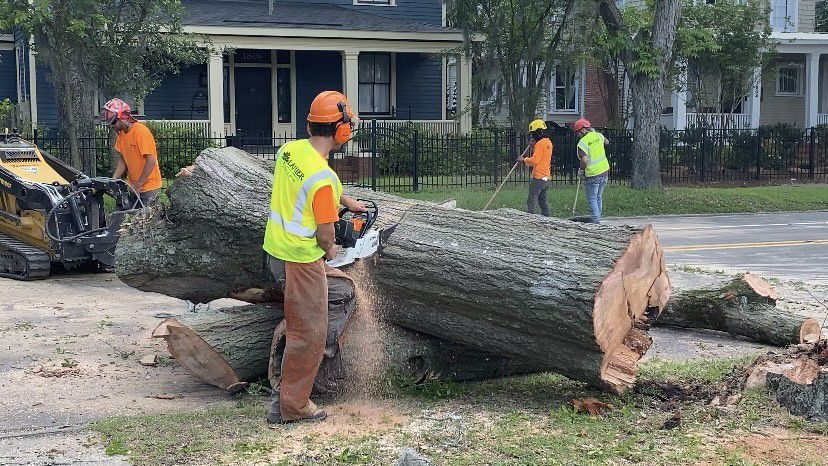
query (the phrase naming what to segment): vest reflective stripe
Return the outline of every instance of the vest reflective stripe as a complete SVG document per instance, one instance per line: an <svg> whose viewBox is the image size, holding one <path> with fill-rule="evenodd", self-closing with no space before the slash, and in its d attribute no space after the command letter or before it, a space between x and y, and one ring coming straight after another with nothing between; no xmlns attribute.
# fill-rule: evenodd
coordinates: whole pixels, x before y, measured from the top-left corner
<svg viewBox="0 0 828 466"><path fill-rule="evenodd" d="M288 232L300 236L308 238L314 237L317 229L310 229L292 221L286 222L278 212L271 210L270 212L269 219L280 225Z"/></svg>
<svg viewBox="0 0 828 466"><path fill-rule="evenodd" d="M579 141L578 146L589 158L586 165L585 174L587 177L599 175L609 170L609 164L606 156L604 144L604 139L601 134L594 131L590 131Z"/></svg>
<svg viewBox="0 0 828 466"><path fill-rule="evenodd" d="M306 139L284 144L277 155L277 162L274 171L269 213L265 234L263 249L272 256L287 261L301 263L313 262L324 255L316 239L317 226L313 210L313 199L317 192L324 187L329 186L333 188L334 199L337 203L342 193L342 186L337 176Z"/></svg>

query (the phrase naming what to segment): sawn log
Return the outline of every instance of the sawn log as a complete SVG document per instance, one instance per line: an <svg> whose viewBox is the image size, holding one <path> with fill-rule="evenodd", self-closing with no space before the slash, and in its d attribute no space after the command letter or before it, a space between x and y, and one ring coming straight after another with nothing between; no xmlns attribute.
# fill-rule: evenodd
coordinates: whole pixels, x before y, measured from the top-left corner
<svg viewBox="0 0 828 466"><path fill-rule="evenodd" d="M362 191L355 194L377 201L380 208L379 226L400 222L370 273L378 296L374 310L385 321L434 337L531 366L551 369L575 379L620 392L634 384L636 363L652 342L646 333L645 310L663 308L669 297L669 284L660 245L652 228L597 226L541 217L516 211L475 212L420 203L385 194ZM206 149L197 159L193 176L177 180L169 189L170 207L160 207L134 219L119 242L116 272L124 282L137 288L199 302L242 294L250 288L272 288L272 280L264 270L261 246L271 187L272 165L236 149Z"/></svg>
<svg viewBox="0 0 828 466"><path fill-rule="evenodd" d="M779 346L818 341L821 335L821 326L815 319L802 317L776 307L779 297L775 289L764 279L749 273L733 276L673 271L671 275L673 292L666 308L653 324L678 327L706 329L727 332L733 335L746 337L758 342Z"/></svg>

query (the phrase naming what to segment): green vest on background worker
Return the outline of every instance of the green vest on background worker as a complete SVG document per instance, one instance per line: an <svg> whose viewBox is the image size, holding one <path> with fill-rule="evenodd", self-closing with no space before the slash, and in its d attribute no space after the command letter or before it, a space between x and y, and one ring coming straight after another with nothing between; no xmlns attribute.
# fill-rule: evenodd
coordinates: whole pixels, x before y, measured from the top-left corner
<svg viewBox="0 0 828 466"><path fill-rule="evenodd" d="M532 168L529 186L529 194L527 200L527 212L534 214L536 209L536 204L540 206L541 213L546 217L550 216L547 200L547 191L551 184L551 162L553 151L553 145L546 133L547 126L543 120L537 119L529 123L529 134L532 140L526 151L518 158L518 162L522 162Z"/></svg>
<svg viewBox="0 0 828 466"><path fill-rule="evenodd" d="M605 147L609 142L607 138L593 129L589 121L585 119L578 119L572 126L573 131L579 139L577 147L577 152L581 170L584 174L586 179L585 186L586 197L590 208L592 223L599 223L601 218L603 202L603 192L608 180L609 166Z"/></svg>
<svg viewBox="0 0 828 466"><path fill-rule="evenodd" d="M280 372L281 377L274 389L273 401L267 419L268 423L277 424L298 421L324 420L327 414L309 400L315 378L326 349L328 330L329 281L331 277L348 277L326 264L324 260L336 257L339 248L335 243L335 228L340 204L354 212L366 212L361 202L343 194L342 183L327 163L328 153L339 149L351 138L354 116L347 98L340 92L326 91L319 94L312 102L307 120L310 138L287 143L278 150L274 174L269 216L266 226L263 248L267 253L269 266L277 281L284 285L285 345L280 367L273 368L273 357L270 368Z"/></svg>

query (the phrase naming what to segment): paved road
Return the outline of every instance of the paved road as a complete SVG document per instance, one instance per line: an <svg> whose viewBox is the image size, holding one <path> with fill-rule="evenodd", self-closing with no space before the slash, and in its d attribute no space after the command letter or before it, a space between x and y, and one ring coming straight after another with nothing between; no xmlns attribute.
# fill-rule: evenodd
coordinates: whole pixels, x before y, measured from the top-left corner
<svg viewBox="0 0 828 466"><path fill-rule="evenodd" d="M663 216L648 218L608 219L612 223L640 224L652 223L665 250L668 263L674 265L689 265L722 270L729 272L749 271L768 277L828 285L828 211L815 212L689 216Z"/></svg>

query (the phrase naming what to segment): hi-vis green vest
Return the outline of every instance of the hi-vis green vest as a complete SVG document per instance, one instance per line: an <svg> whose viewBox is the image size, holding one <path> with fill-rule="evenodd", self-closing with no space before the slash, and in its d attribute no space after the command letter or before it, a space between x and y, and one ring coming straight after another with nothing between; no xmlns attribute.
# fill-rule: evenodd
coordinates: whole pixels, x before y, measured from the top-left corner
<svg viewBox="0 0 828 466"><path fill-rule="evenodd" d="M319 246L315 236L317 228L312 206L314 197L317 191L324 186L332 186L335 201L338 202L343 190L340 180L324 159L306 139L288 143L282 146L278 152L274 173L269 216L266 227L263 249L272 256L285 261L301 263L309 263L317 260L324 256L324 250Z"/></svg>
<svg viewBox="0 0 828 466"><path fill-rule="evenodd" d="M585 175L588 177L599 175L609 170L609 164L606 156L605 149L604 138L601 134L594 131L590 131L584 136L580 140L578 144L578 148L588 155L589 159L586 166Z"/></svg>

